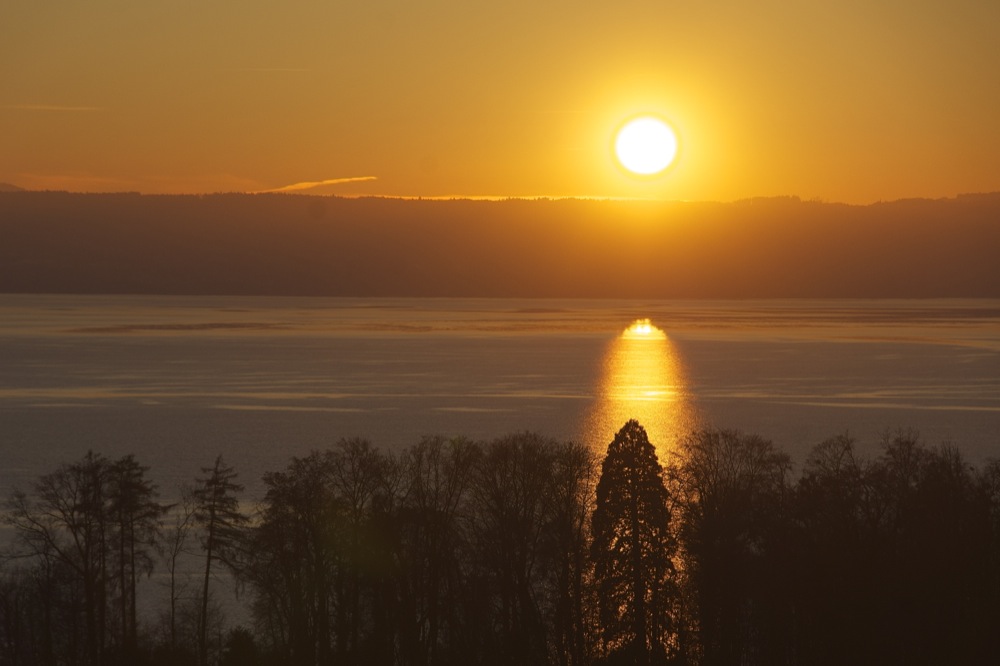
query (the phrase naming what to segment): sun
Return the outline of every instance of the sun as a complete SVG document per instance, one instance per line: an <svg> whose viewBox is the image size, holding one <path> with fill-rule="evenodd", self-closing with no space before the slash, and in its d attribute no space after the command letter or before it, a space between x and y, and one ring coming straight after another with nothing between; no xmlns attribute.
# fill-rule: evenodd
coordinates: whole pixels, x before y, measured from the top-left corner
<svg viewBox="0 0 1000 666"><path fill-rule="evenodd" d="M627 170L635 175L648 176L658 174L667 168L675 158L677 150L677 139L672 129L663 121L653 116L640 116L629 121L619 130L615 138L614 151L619 163Z"/></svg>
<svg viewBox="0 0 1000 666"><path fill-rule="evenodd" d="M634 321L621 335L622 339L633 340L662 340L666 339L665 333L659 328L652 324L650 318L642 318Z"/></svg>

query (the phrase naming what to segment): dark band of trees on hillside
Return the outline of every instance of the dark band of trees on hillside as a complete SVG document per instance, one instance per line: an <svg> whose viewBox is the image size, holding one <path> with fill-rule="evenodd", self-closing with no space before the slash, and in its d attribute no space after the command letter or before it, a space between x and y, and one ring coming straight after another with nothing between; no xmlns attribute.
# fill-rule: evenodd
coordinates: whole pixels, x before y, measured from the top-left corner
<svg viewBox="0 0 1000 666"><path fill-rule="evenodd" d="M310 665L329 664L980 664L996 661L1000 644L1000 461L973 469L954 448L925 446L912 431L885 432L880 455L866 460L846 433L815 446L796 479L788 456L757 435L708 429L689 434L661 463L639 422L627 422L602 456L583 446L523 432L485 443L431 436L398 453L382 452L364 440L343 440L264 475L265 495L254 505L243 495L236 468L220 457L208 464L175 503L163 503L147 469L131 455L113 461L93 452L60 466L8 498L3 519L14 536L0 568L0 663L14 666L134 664ZM247 623L234 627L219 599L235 585L249 612Z"/></svg>
<svg viewBox="0 0 1000 666"><path fill-rule="evenodd" d="M860 298L1000 297L1000 194L967 195L945 200L910 200L859 206L803 201L790 197L724 203L576 200L444 201L258 194L152 196L135 194L74 194L62 192L0 192L0 292L32 293L274 295L383 297Z"/></svg>

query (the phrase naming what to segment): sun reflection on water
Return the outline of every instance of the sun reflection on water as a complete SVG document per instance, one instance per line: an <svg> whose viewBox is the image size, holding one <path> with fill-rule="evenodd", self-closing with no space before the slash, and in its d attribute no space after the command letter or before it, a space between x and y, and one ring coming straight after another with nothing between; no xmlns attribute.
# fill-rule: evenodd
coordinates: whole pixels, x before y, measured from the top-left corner
<svg viewBox="0 0 1000 666"><path fill-rule="evenodd" d="M653 325L649 319L638 319L610 343L605 353L603 371L595 405L592 409L583 439L602 454L619 429L630 419L637 419L644 427L662 462L678 440L694 427L695 415L687 394L682 364L674 346L664 331Z"/></svg>

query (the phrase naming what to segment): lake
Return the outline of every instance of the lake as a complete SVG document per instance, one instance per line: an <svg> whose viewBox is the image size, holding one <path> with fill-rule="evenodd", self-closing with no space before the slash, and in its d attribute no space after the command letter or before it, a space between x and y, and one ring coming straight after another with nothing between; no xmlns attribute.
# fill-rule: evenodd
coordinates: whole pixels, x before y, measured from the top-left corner
<svg viewBox="0 0 1000 666"><path fill-rule="evenodd" d="M261 473L282 468L290 458L350 437L363 437L386 450L398 450L430 434L487 439L529 429L560 440L577 439L603 449L627 418L639 418L664 457L677 437L698 426L728 427L761 434L791 455L798 471L809 450L822 440L849 430L865 453L877 456L882 432L912 427L926 444L954 443L973 465L1000 455L1000 300L863 301L617 301L0 295L0 492L4 496L61 463L79 459L89 448L114 458L130 452L149 467L164 497L173 497L221 452L238 470L251 498L262 495ZM628 327L648 318L648 329Z"/></svg>

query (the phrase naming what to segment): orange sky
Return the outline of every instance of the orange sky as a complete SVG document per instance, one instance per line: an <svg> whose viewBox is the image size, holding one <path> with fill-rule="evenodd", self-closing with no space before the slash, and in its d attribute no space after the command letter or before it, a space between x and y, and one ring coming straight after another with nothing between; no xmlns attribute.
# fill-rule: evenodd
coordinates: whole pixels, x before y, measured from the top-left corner
<svg viewBox="0 0 1000 666"><path fill-rule="evenodd" d="M644 197L722 201L785 194L855 203L1000 190L1000 49L996 44L1000 3L980 0L815 0L589 1L353 0L141 0L6 0L0 25L0 181L24 187L91 191L194 192L275 190L303 183L327 183L305 191L342 194ZM655 112L672 122L681 140L677 162L663 175L649 180L627 177L611 158L612 133L625 118L643 112Z"/></svg>

